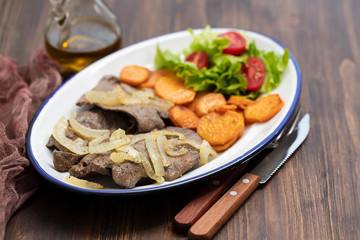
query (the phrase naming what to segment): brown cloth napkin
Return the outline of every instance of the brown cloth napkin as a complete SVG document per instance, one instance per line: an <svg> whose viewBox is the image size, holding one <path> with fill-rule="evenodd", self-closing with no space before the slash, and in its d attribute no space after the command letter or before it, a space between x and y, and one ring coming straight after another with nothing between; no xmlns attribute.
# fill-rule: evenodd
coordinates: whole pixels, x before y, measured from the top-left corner
<svg viewBox="0 0 360 240"><path fill-rule="evenodd" d="M29 124L40 105L61 83L62 79L58 69L58 64L52 60L42 49L38 49L34 54L28 65L24 67L18 67L15 62L0 55L0 239L4 239L6 225L8 220L12 215L36 190L38 186L38 181L37 174L32 167L29 160L27 159L25 143L26 134Z"/></svg>

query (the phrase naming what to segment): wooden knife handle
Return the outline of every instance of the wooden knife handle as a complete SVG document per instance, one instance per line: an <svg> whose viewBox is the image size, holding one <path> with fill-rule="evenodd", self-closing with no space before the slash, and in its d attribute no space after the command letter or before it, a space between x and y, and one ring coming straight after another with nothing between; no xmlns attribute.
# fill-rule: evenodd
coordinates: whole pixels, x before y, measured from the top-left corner
<svg viewBox="0 0 360 240"><path fill-rule="evenodd" d="M207 184L201 189L191 202L190 202L175 216L173 224L174 230L181 233L187 233L190 227L211 207L221 196L241 175L245 168L245 164L242 164L229 171L223 173L215 177Z"/></svg>
<svg viewBox="0 0 360 240"><path fill-rule="evenodd" d="M243 177L228 190L207 212L191 227L188 233L189 239L211 239L217 232L221 227L234 213L240 206L256 189L260 182L260 177L257 176L250 173L246 173Z"/></svg>

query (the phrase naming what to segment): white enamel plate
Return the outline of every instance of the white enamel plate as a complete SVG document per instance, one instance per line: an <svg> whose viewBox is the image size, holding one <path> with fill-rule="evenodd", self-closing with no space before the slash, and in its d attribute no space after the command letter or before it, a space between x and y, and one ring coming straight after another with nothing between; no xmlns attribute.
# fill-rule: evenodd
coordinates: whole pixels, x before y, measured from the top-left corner
<svg viewBox="0 0 360 240"><path fill-rule="evenodd" d="M132 64L141 65L152 69L157 45L163 50L168 49L174 53L179 53L190 44L193 38L189 31L182 31L150 39L130 46L120 50L94 63L80 72L60 87L48 98L39 110L31 123L27 136L27 146L28 154L32 163L40 174L50 181L61 187L83 193L106 194L134 194L151 192L179 187L203 179L248 159L274 139L284 127L293 113L299 100L301 89L301 73L295 58L291 54L288 65L282 76L282 83L271 93L278 93L286 104L277 115L266 123L254 124L246 128L242 136L234 145L207 164L189 172L174 181L157 184L156 183L137 187L133 189L123 189L114 184L110 183L111 179L109 176L109 183L102 182L106 187L101 190L85 189L68 184L65 180L69 173L62 173L54 169L51 152L46 146L54 125L60 117L65 116L68 120L71 110L81 110L74 104L84 93L95 87L102 77L110 74L118 76L124 66ZM262 34L250 31L245 31L249 40L255 40L257 48L282 54L285 47L280 43L269 37ZM212 30L220 33L235 29L213 28ZM199 33L200 29L193 32Z"/></svg>

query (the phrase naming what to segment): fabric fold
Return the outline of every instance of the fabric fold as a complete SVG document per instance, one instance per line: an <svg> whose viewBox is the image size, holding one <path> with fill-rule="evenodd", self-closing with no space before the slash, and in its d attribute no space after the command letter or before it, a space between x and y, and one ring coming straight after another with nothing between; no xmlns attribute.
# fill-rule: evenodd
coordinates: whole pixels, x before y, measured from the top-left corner
<svg viewBox="0 0 360 240"><path fill-rule="evenodd" d="M31 120L42 103L62 82L62 77L58 71L59 65L54 61L40 48L34 54L27 66L21 67L17 66L16 62L10 59L0 55L0 239L4 239L6 224L12 215L36 190L38 186L38 176L26 155L26 134Z"/></svg>

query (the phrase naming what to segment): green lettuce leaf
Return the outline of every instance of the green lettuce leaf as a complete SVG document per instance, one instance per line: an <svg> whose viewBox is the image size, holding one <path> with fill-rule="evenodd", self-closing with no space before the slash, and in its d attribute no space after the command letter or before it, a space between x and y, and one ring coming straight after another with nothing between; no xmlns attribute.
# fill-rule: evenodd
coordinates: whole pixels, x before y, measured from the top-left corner
<svg viewBox="0 0 360 240"><path fill-rule="evenodd" d="M222 54L223 49L224 49L230 44L230 40L226 38L222 38L218 37L217 38L218 34L212 31L210 27L211 26L206 26L203 31L199 34L195 35L191 28L187 30L193 35L194 39L193 41L188 48L184 50L185 57L186 56L187 56L193 52L196 51L205 51L207 54L209 58L210 65L214 64L213 63L213 59L217 57Z"/></svg>
<svg viewBox="0 0 360 240"><path fill-rule="evenodd" d="M221 53L229 44L229 40L225 38L221 38L208 26L199 34L196 36L190 28L189 32L193 35L194 39L190 46L184 50L184 55L186 56L195 51L205 51L209 57L209 68L205 68L198 70L195 64L191 62L182 62L179 54L174 54L167 50L162 51L158 45L154 61L156 69L171 69L177 72L178 76L184 78L184 82L186 86L197 91L209 91L222 93L228 95L241 95L255 100L260 94L270 92L280 84L281 80L281 74L285 69L288 63L290 55L289 50L285 49L284 55L276 54L273 52L266 52L257 48L254 41L247 45L246 50L239 56L235 56ZM254 56L260 58L264 63L266 70L264 83L260 89L256 91L246 91L247 82L245 76L241 74L241 64L247 64L247 58Z"/></svg>

